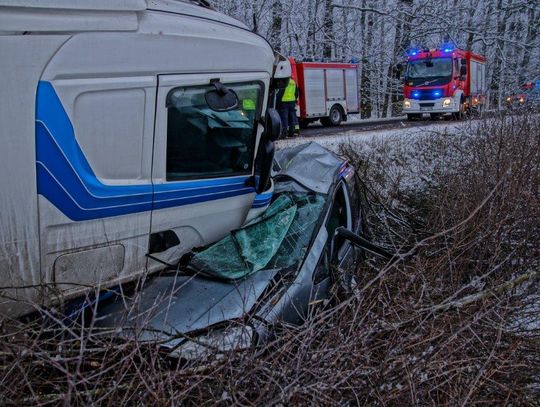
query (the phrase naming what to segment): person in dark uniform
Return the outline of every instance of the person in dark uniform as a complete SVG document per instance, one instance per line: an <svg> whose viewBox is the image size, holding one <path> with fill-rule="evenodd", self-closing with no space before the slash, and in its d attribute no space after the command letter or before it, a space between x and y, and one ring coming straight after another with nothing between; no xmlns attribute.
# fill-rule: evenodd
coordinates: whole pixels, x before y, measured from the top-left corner
<svg viewBox="0 0 540 407"><path fill-rule="evenodd" d="M300 132L299 122L296 113L296 106L299 95L298 89L294 80L290 78L285 88L278 90L276 97L276 107L280 115L282 124L282 136L287 136L289 137L298 136Z"/></svg>

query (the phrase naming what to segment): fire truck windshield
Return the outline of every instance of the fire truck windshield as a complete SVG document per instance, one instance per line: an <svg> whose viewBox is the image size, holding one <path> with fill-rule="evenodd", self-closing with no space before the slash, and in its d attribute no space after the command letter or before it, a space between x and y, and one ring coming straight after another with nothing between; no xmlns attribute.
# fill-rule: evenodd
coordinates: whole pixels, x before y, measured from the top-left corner
<svg viewBox="0 0 540 407"><path fill-rule="evenodd" d="M433 59L421 59L408 62L406 80L410 86L424 85L426 86L435 85L439 85L447 83L451 80L452 74L452 58L435 58Z"/></svg>

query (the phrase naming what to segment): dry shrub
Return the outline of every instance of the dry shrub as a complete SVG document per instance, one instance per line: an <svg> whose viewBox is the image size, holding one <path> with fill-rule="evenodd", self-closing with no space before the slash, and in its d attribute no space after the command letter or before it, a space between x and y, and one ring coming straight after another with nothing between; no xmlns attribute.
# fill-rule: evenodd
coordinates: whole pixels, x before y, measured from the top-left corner
<svg viewBox="0 0 540 407"><path fill-rule="evenodd" d="M41 404L168 405L185 404L202 405L321 404L456 405L473 404L534 405L540 398L540 297L538 293L540 218L540 121L536 115L492 117L442 134L386 139L341 147L357 168L363 195L366 229L373 240L403 255L392 266L370 256L357 270L354 297L317 313L301 327L281 327L279 337L265 348L230 353L203 363L177 365L162 357L158 348L117 341L90 327L82 330L59 323L44 326L18 322L5 323L0 343L0 382L3 404ZM58 317L48 312L49 321Z"/></svg>

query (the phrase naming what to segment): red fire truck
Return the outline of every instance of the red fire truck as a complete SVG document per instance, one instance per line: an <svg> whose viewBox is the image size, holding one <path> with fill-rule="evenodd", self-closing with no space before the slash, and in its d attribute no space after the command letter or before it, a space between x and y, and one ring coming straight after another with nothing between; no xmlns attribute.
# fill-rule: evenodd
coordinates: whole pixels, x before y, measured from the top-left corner
<svg viewBox="0 0 540 407"><path fill-rule="evenodd" d="M289 58L292 69L292 75L296 82L300 92L299 103L299 116L301 128L305 128L309 123L319 120L325 126L338 126L342 121L346 121L349 114L359 112L359 104L357 64L349 63L317 62L296 62L293 58Z"/></svg>
<svg viewBox="0 0 540 407"><path fill-rule="evenodd" d="M456 49L450 45L444 45L439 49L413 49L408 52L407 66L404 76L404 97L403 110L409 120L421 118L424 113L428 113L434 119L444 115L450 115L458 119L462 118L465 113L481 109L485 102L486 81L485 66L486 58L473 52Z"/></svg>

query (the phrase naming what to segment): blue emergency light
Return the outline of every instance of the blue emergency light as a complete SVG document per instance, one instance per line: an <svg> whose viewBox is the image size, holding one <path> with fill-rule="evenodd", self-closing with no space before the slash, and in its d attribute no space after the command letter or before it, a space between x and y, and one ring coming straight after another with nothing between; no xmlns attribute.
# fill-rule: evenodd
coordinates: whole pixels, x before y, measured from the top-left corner
<svg viewBox="0 0 540 407"><path fill-rule="evenodd" d="M446 53L449 53L454 51L454 45L451 43L446 43L441 46L441 50Z"/></svg>
<svg viewBox="0 0 540 407"><path fill-rule="evenodd" d="M415 99L419 99L420 95L420 92L418 91L413 91L412 94L412 98Z"/></svg>
<svg viewBox="0 0 540 407"><path fill-rule="evenodd" d="M440 90L434 90L433 92L433 96L436 98L440 98L442 95L442 91Z"/></svg>
<svg viewBox="0 0 540 407"><path fill-rule="evenodd" d="M419 55L417 54L421 51L420 50L416 48L412 48L408 50L407 54L410 56L414 56Z"/></svg>

